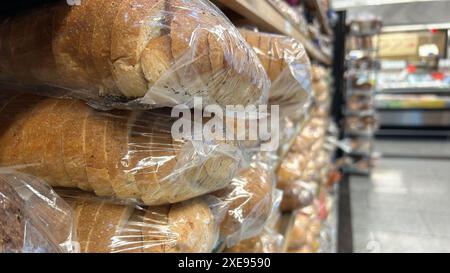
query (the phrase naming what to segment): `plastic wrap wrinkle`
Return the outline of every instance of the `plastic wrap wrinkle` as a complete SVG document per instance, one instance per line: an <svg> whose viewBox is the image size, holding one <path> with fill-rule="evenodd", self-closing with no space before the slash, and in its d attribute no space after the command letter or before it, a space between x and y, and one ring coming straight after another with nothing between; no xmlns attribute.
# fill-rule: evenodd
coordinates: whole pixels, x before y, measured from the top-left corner
<svg viewBox="0 0 450 273"><path fill-rule="evenodd" d="M0 210L3 216L0 219L0 252L15 252L32 253L55 252L76 252L77 248L74 242L75 236L72 231L72 211L68 205L49 187L45 185L45 182L30 176L23 174L17 173L9 169L0 169Z"/></svg>

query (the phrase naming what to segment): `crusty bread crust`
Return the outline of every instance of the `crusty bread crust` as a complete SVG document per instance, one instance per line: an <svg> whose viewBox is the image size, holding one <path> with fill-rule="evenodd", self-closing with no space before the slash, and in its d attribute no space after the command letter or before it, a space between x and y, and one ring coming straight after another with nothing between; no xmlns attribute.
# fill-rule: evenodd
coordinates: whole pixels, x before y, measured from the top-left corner
<svg viewBox="0 0 450 273"><path fill-rule="evenodd" d="M36 85L49 85L72 90L77 98L94 99L100 102L105 102L105 97L110 99L107 104L133 101L144 104L148 107L169 106L184 103L190 103L195 95L208 99L208 103L228 104L249 103L259 103L268 86L266 75L251 50L231 25L215 8L205 1L159 0L84 0L81 5L70 6L62 2L41 7L25 14L3 20L0 24L0 81Z"/></svg>
<svg viewBox="0 0 450 273"><path fill-rule="evenodd" d="M170 128L174 119L162 110L142 111L122 111L118 110L107 112L97 111L80 101L72 100L47 98L31 95L21 95L11 100L5 98L0 117L0 147L0 166L18 168L22 171L46 179L51 185L93 191L100 196L113 196L123 199L138 199L149 205L159 205L179 202L221 189L228 185L232 176L237 172L239 160L234 157L237 148L228 144L222 143L200 150L189 141L172 139Z"/></svg>

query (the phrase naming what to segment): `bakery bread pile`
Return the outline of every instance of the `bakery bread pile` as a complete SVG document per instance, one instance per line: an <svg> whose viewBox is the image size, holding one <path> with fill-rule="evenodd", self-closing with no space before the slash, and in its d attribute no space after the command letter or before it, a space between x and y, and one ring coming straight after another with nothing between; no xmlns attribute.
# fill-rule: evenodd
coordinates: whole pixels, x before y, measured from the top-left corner
<svg viewBox="0 0 450 273"><path fill-rule="evenodd" d="M44 85L70 90L69 95L109 106L134 108L138 105L147 108L185 104L192 105L193 97L203 97L204 103L221 105L236 104L258 104L267 96L268 80L255 54L245 42L234 27L215 6L206 0L187 1L183 0L85 0L79 5L68 5L66 0L38 8L30 12L5 19L0 23L0 82L37 87Z"/></svg>
<svg viewBox="0 0 450 273"><path fill-rule="evenodd" d="M281 252L287 246L279 222L281 212L316 203L320 186L327 177L330 154L326 149L330 97L324 69L312 65L302 44L288 37L236 29L224 15L207 0L84 0L77 6L61 0L0 20L0 215L0 252L160 253L211 252L220 248L230 252ZM226 106L256 106L265 105L280 107L280 145L277 151L261 151L267 136L242 141L235 130L231 133L225 130L242 126ZM204 138L208 122L221 118L208 112L209 106L226 111L222 128L214 127L213 138ZM249 117L244 116L244 127L250 131ZM197 110L207 115L197 120ZM182 117L171 115L181 109ZM230 134L234 136L232 140L222 138Z"/></svg>
<svg viewBox="0 0 450 273"><path fill-rule="evenodd" d="M78 252L127 253L212 252L222 241L230 245L259 234L274 207L274 171L257 160L248 164L247 147L234 140L196 138L198 126L202 128L210 119L183 118L192 124L181 137L173 134L173 125L182 119L171 116L172 107L183 103L188 112L194 112L194 98L202 98L203 109L213 103L220 106L268 104L269 79L256 54L237 30L214 5L205 0L87 0L71 7L63 0L2 20L0 24L0 168L28 178L27 185L50 185L58 194L46 186L47 193L36 192L32 200L25 200L11 184L0 179L0 196L5 198L0 211L0 252ZM41 231L41 221L49 221L58 231ZM36 235L24 232L24 228L36 230ZM38 202L40 197L48 197L46 202Z"/></svg>
<svg viewBox="0 0 450 273"><path fill-rule="evenodd" d="M311 65L302 45L291 39L283 36L240 30L244 37L256 52L272 83L269 95L269 104L280 106L280 147L273 159L280 162L277 170L277 188L282 190L282 199L276 210L284 213L288 213L310 205L317 201L322 186L328 182L329 168L331 160L331 152L325 147L328 142L329 111L331 103L331 98L327 80L328 74L326 70L316 65ZM286 243L278 228L269 228L267 222L265 228L246 240L242 239L237 244L233 241L224 251L232 253L240 252L263 253L287 251ZM243 214L233 213L239 216Z"/></svg>
<svg viewBox="0 0 450 273"><path fill-rule="evenodd" d="M329 121L328 115L330 104L330 98L328 88L325 80L326 76L325 70L317 66L312 67L314 98L314 104L310 117L295 140L287 155L281 163L277 171L277 188L283 190L284 194L281 206L281 211L292 211L311 204L320 189L320 184L326 183L331 159L330 151L325 147L327 142Z"/></svg>

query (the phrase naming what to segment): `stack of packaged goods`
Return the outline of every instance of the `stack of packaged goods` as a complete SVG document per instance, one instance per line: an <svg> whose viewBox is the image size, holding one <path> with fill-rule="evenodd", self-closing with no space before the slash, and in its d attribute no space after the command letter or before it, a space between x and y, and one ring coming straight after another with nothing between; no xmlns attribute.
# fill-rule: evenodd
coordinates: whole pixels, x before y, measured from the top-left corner
<svg viewBox="0 0 450 273"><path fill-rule="evenodd" d="M182 116L192 130L178 138L172 132L179 119L170 114L180 104L189 114L197 107L194 98L203 98L201 110L210 105L254 105L267 104L269 81L262 65L274 77L286 74L294 79L303 78L298 73L309 73L309 62L303 63L304 51L301 46L301 55L286 62L262 60L263 65L249 45L223 14L207 1L87 0L76 6L68 6L65 0L4 20L0 25L0 80L3 86L0 98L1 144L0 159L0 214L0 252L212 252L222 241L231 247L239 241L253 237L266 230L280 194L276 191L274 169L245 145L218 137L209 140L195 138L208 119L197 120ZM302 107L308 103L309 89L298 85L294 92L271 95L271 102L285 101ZM279 47L275 40L256 38L267 46ZM306 111L302 108L299 115L293 113L292 118L301 119ZM295 70L289 69L293 65L304 65Z"/></svg>
<svg viewBox="0 0 450 273"><path fill-rule="evenodd" d="M288 37L271 34L242 30L241 33L257 54L271 81L271 88L269 94L269 105L278 106L280 110L279 132L280 132L278 151L269 154L269 166L275 167L280 164L292 145L311 112L312 94L312 88L311 65L308 57L302 45L296 41ZM279 207L281 195L280 191L275 191L274 197L278 193L280 199L274 199L271 216L260 229L251 236L241 236L241 240L227 244L225 251L230 253L243 252L261 253L282 252L284 247L284 237L281 233L278 221L281 213Z"/></svg>
<svg viewBox="0 0 450 273"><path fill-rule="evenodd" d="M286 241L283 249L288 252L333 252L333 233L331 221L333 217L333 185L336 179L332 162L335 139L330 128L331 123L329 118L330 100L331 100L327 82L327 72L322 68L313 65L313 79L314 101L311 116L277 171L277 187L283 191L283 197L280 208L282 212L293 215L286 232Z"/></svg>

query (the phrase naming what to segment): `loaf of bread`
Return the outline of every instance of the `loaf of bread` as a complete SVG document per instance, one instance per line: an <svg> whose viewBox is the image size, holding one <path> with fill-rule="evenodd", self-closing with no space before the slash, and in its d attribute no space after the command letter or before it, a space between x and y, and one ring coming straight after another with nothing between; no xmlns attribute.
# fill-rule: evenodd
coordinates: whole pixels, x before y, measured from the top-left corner
<svg viewBox="0 0 450 273"><path fill-rule="evenodd" d="M220 199L224 206L228 208L222 221L220 227L220 234L222 239L230 246L234 245L238 242L245 239L250 238L260 233L272 210L273 198L274 178L270 171L257 164L252 165L244 169L233 179L228 187L212 194Z"/></svg>
<svg viewBox="0 0 450 273"><path fill-rule="evenodd" d="M35 86L46 85L72 90L71 95L79 98L98 101L114 107L136 107L140 105L148 108L181 104L191 104L193 97L202 97L205 103L243 105L259 103L267 99L269 81L258 59L237 30L216 7L206 0L82 0L79 5L68 5L65 0L50 4L0 22L0 82L17 83Z"/></svg>
<svg viewBox="0 0 450 273"><path fill-rule="evenodd" d="M318 189L316 183L310 183L299 180L294 181L277 183L277 188L283 191L283 197L280 206L280 210L283 212L287 212L296 210L309 205L312 203Z"/></svg>
<svg viewBox="0 0 450 273"><path fill-rule="evenodd" d="M251 238L245 239L239 242L235 245L227 247L223 252L230 253L279 253L283 251L284 241L284 236L280 233L280 229L279 225L281 217L281 213L278 209L279 202L274 202L273 206L274 206L269 217L261 229L260 233Z"/></svg>
<svg viewBox="0 0 450 273"><path fill-rule="evenodd" d="M262 233L255 237L241 241L236 245L225 249L224 253L281 253L283 250L283 243L284 237L280 234L276 232L264 230Z"/></svg>
<svg viewBox="0 0 450 273"><path fill-rule="evenodd" d="M286 239L286 246L287 252L292 253L317 253L320 249L321 242L320 237L321 235L322 223L321 219L317 216L317 208L312 208L315 206L311 206L311 207L294 213L294 219L291 225L288 229ZM314 210L314 212L310 214L309 210Z"/></svg>
<svg viewBox="0 0 450 273"><path fill-rule="evenodd" d="M179 202L227 187L240 166L239 152L234 145L223 142L204 143L197 140L173 139L171 135L171 127L176 118L170 118L170 111L166 109L146 111L120 111L98 112L81 101L66 99L55 99L29 95L15 95L0 100L0 147L0 166L13 168L44 179L52 186L74 188L95 192L98 196L112 196L122 199L137 199L148 205L159 205Z"/></svg>
<svg viewBox="0 0 450 273"><path fill-rule="evenodd" d="M327 70L323 67L315 64L311 66L311 71L313 82L323 81L327 76Z"/></svg>
<svg viewBox="0 0 450 273"><path fill-rule="evenodd" d="M41 253L72 252L72 212L69 206L48 187L43 183L35 178L23 174L11 172L5 173L3 169L0 178L0 253Z"/></svg>
<svg viewBox="0 0 450 273"><path fill-rule="evenodd" d="M312 80L311 75L311 64L303 45L289 37L265 33L259 33L241 29L241 33L250 45L254 49L269 77L272 83L269 94L269 104L286 106L284 105L294 104L298 107L309 107L311 96L311 84Z"/></svg>
<svg viewBox="0 0 450 273"><path fill-rule="evenodd" d="M211 252L217 242L218 236L218 222L210 205L204 198L198 198L171 205L143 208L132 205L122 205L105 202L99 199L72 196L65 198L73 208L75 213L75 228L81 253L198 253Z"/></svg>

